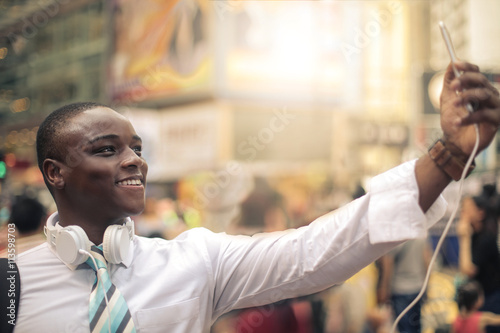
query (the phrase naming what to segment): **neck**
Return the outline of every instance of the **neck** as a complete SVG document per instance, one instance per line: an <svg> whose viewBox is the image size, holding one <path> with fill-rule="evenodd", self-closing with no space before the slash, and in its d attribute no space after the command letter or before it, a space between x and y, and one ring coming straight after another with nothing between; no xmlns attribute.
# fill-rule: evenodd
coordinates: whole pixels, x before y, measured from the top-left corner
<svg viewBox="0 0 500 333"><path fill-rule="evenodd" d="M475 309L468 310L464 308L460 310L460 315L463 317L467 317L474 313L477 310Z"/></svg>

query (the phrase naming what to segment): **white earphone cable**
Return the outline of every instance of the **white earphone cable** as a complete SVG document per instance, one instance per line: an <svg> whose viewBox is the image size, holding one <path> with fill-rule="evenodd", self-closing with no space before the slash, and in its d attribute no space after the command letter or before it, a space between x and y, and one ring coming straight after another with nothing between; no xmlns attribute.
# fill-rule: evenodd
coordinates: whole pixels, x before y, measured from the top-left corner
<svg viewBox="0 0 500 333"><path fill-rule="evenodd" d="M452 213L447 222L444 230L437 244L430 262L427 271L423 285L419 293L416 297L401 313L394 322L390 332L394 333L398 323L401 319L421 298L425 292L427 288L428 283L432 270L433 265L451 226L458 211L459 206L463 188L463 183L468 171L471 164L477 152L479 144L479 129L477 124L474 124L476 136L475 144L472 152L466 164L459 181L459 188L456 203Z"/></svg>

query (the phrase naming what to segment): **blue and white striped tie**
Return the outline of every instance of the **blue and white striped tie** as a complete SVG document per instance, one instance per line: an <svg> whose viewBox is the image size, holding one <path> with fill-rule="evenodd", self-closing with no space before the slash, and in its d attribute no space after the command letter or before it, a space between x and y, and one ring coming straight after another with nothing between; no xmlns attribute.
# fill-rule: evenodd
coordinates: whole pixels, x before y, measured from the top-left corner
<svg viewBox="0 0 500 333"><path fill-rule="evenodd" d="M96 273L96 279L93 285L89 301L89 311L90 333L108 333L111 326L111 332L115 333L120 332L136 332L132 318L125 300L119 291L111 281L107 267L107 263L103 254L102 247L93 245L90 251L94 258L99 271L97 273L93 260L89 257L86 262ZM106 294L108 299L109 304L106 304L103 290L106 290ZM101 282L97 277L97 274L99 274ZM108 323L110 319L108 315L111 315L111 321ZM106 307L109 306L109 311Z"/></svg>

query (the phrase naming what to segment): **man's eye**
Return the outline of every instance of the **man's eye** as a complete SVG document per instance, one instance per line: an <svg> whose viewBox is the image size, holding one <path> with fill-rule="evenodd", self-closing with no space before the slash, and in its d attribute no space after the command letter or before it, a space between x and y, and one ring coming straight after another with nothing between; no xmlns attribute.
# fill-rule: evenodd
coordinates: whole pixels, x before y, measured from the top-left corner
<svg viewBox="0 0 500 333"><path fill-rule="evenodd" d="M100 148L95 152L100 153L107 153L114 152L116 151L114 147L112 146L106 146L101 148Z"/></svg>
<svg viewBox="0 0 500 333"><path fill-rule="evenodd" d="M137 147L133 147L133 149L136 153L137 155L141 156L142 151L142 147L140 146L135 146Z"/></svg>

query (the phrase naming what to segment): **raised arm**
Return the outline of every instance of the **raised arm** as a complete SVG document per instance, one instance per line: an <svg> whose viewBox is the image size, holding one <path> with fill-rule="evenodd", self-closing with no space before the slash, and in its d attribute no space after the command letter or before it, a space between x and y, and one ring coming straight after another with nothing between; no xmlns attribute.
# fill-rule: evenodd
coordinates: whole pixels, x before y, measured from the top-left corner
<svg viewBox="0 0 500 333"><path fill-rule="evenodd" d="M500 315L490 312L484 312L482 316L481 315L480 325L483 329L487 326L500 326Z"/></svg>
<svg viewBox="0 0 500 333"><path fill-rule="evenodd" d="M476 138L474 123L479 124L479 132L480 140L478 153L487 147L493 139L500 125L500 104L499 93L479 70L477 66L469 63L457 62L456 66L459 71L463 71L462 75L456 79L450 63L447 69L444 80L443 89L441 96L441 126L443 133L442 139L445 146L452 154L456 158L464 164L468 157L472 153ZM415 172L419 190L419 205L425 213L444 189L452 180L451 176L439 166L426 154L416 162ZM469 103L476 109L473 114L469 114L465 107Z"/></svg>
<svg viewBox="0 0 500 333"><path fill-rule="evenodd" d="M473 233L473 229L471 225L471 222L474 217L475 212L471 210L472 205L474 205L471 198L468 197L463 200L462 205L461 211L460 218L458 222L456 230L459 241L459 268L460 272L464 274L469 278L474 278L477 273L477 268L472 261L471 238Z"/></svg>

